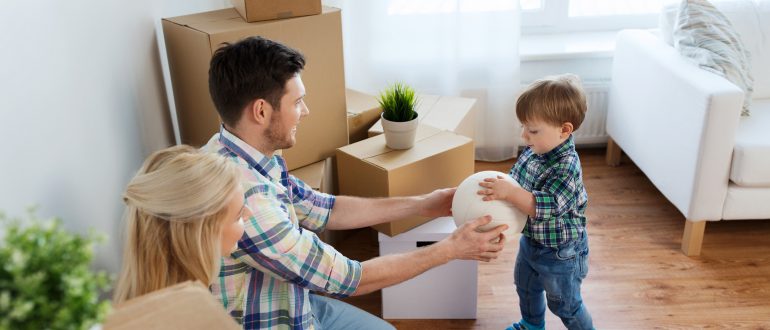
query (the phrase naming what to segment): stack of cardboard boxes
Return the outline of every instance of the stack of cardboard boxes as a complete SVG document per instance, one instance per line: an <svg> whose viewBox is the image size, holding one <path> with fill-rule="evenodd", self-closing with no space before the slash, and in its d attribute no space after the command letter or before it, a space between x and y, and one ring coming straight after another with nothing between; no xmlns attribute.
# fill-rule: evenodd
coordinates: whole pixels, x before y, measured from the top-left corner
<svg viewBox="0 0 770 330"><path fill-rule="evenodd" d="M299 50L305 55L307 63L301 75L307 91L305 101L311 112L302 122L297 134L297 144L292 148L282 151L290 170L322 161L333 155L336 149L347 144L345 94L341 21L340 9L323 7L320 14L250 23L241 18L238 11L233 8L171 18L163 19L163 27L182 143L198 146L204 144L219 129L220 121L208 91L208 72L210 60L214 52L225 43L233 43L250 36L260 36L277 41ZM264 3L273 4L260 11L274 13L266 16L271 18L285 16L292 11L281 8L282 3L289 7L298 2L320 5L320 1L247 1L243 10L245 15L254 12L251 5Z"/></svg>
<svg viewBox="0 0 770 330"><path fill-rule="evenodd" d="M428 95L420 96L420 123L468 137L463 144L449 139L457 139L450 133L432 134L408 151L385 151L380 138L368 142L367 138L376 135L382 130L379 122L381 110L375 97L358 91L345 89L341 20L340 9L321 6L320 0L271 1L267 0L233 0L233 8L162 19L179 126L182 143L198 146L203 145L219 128L220 120L208 93L208 67L213 53L225 43L233 43L250 36L260 36L283 43L302 52L306 58L306 66L301 75L306 88L305 101L310 111L299 126L296 146L282 151L290 172L320 191L361 196L382 197L426 193L436 188L456 186L466 176L472 174L473 149L472 140L475 124L475 100L471 99ZM390 169L372 177L364 177L349 168L352 164L349 158L336 173L334 160L329 160L338 148L345 147L349 143L355 144L337 153L357 157L373 166ZM428 175L423 165L429 163L426 159L438 157L447 153L450 166L439 166L449 173L445 176ZM398 223L397 230L377 227L391 236L414 227L429 219L413 220ZM412 173L403 179L393 177L394 165L389 163L389 157L402 159L398 166L402 173ZM375 182L383 180L392 188L374 187ZM371 155L371 148L381 148L380 155ZM357 156L354 151L364 148L369 150ZM346 185L337 189L337 178ZM378 163L365 158L378 156ZM429 177L441 177L439 181ZM324 181L317 178L329 178Z"/></svg>
<svg viewBox="0 0 770 330"><path fill-rule="evenodd" d="M293 147L281 152L292 173L318 190L334 194L333 165L330 159L337 148L348 144L342 41L341 16L339 9L321 6L321 0L270 1L266 0L232 0L233 8L163 19L162 21L182 143L198 146L205 144L211 136L219 130L220 120L208 92L208 72L210 60L214 52L225 43L233 43L250 36L260 36L283 43L302 52L305 56L307 63L302 73L302 78L307 91L305 99L311 114L303 119L296 136L298 143ZM324 182L319 178L330 177Z"/></svg>
<svg viewBox="0 0 770 330"><path fill-rule="evenodd" d="M436 189L455 187L474 171L474 154L473 141L467 137L421 124L418 128L414 147L404 150L394 150L385 146L385 136L381 135L338 149L337 155L340 190L342 194L371 197L409 196L426 193ZM407 231L431 219L422 217L415 217L373 226L376 230L391 236Z"/></svg>
<svg viewBox="0 0 770 330"><path fill-rule="evenodd" d="M303 53L307 61L302 76L306 91L305 101L311 114L302 120L296 136L297 145L281 152L291 173L319 191L346 195L372 197L406 196L427 193L435 189L454 187L474 172L474 155L473 138L475 130L476 104L474 99L428 95L420 95L420 125L415 146L407 150L393 150L386 147L379 122L381 110L375 96L345 88L341 17L340 9L322 6L320 0L271 1L267 0L231 0L234 8L163 19L162 23L182 143L200 146L219 130L220 121L208 92L208 72L210 59L215 51L225 43L233 43L250 36L260 36L280 42ZM412 218L373 227L388 236L398 235L431 220L427 218ZM328 231L319 235L331 244L345 234L329 235Z"/></svg>
<svg viewBox="0 0 770 330"><path fill-rule="evenodd" d="M427 95L420 95L417 109L420 121L414 147L406 150L394 150L386 147L381 125L379 121L368 129L369 138L338 149L337 156L340 194L374 197L393 196L406 196L426 193L441 188L455 187L474 172L474 150L473 139L475 132L476 103L475 99ZM457 260L428 271L410 280L382 290L382 314L383 318L406 319L474 319L477 314L477 261ZM437 218L413 217L372 227L380 232L378 236L380 255L408 252L448 237L456 228L452 217ZM357 95L362 98L367 97L374 101L373 96Z"/></svg>
<svg viewBox="0 0 770 330"><path fill-rule="evenodd" d="M414 147L406 150L394 150L386 147L379 115L375 117L367 131L369 138L338 149L337 152L339 192L345 195L380 197L406 196L427 193L440 188L456 187L463 179L474 173L474 154L473 139L475 132L477 108L475 99L432 95L418 95L419 126ZM405 232L432 219L415 217L372 227L390 236ZM358 92L348 91L349 113L362 113L350 109L351 99L355 98L355 104L377 104L376 97ZM349 123L351 137L364 133L350 129L354 126Z"/></svg>

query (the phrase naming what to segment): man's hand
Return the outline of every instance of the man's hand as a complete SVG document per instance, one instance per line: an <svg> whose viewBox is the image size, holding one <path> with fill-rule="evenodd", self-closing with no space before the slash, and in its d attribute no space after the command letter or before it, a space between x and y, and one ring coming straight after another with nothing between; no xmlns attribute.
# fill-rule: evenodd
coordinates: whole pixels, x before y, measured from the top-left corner
<svg viewBox="0 0 770 330"><path fill-rule="evenodd" d="M432 218L452 215L451 210L452 202L456 189L457 188L449 188L445 189L439 189L420 197L419 211L419 215L426 217Z"/></svg>
<svg viewBox="0 0 770 330"><path fill-rule="evenodd" d="M487 262L498 257L500 252L504 249L505 235L501 233L509 227L506 225L501 225L485 232L477 232L478 227L488 224L492 218L488 216L484 216L464 224L454 231L450 237L440 242L446 244L449 259L478 260Z"/></svg>
<svg viewBox="0 0 770 330"><path fill-rule="evenodd" d="M359 295L369 293L410 279L434 267L439 266L456 259L489 261L497 258L504 245L505 238L501 231L507 229L507 225L501 225L487 232L477 232L478 227L489 223L491 218L486 216L464 224L449 237L429 246L402 253L386 255L362 262L362 273L360 283L354 294ZM450 200L455 189L450 189L440 193L435 192L428 195L444 196L436 200Z"/></svg>
<svg viewBox="0 0 770 330"><path fill-rule="evenodd" d="M510 201L516 190L521 188L506 180L502 176L497 176L497 178L486 178L478 185L487 189L478 190L478 194L484 196L483 201L499 200Z"/></svg>

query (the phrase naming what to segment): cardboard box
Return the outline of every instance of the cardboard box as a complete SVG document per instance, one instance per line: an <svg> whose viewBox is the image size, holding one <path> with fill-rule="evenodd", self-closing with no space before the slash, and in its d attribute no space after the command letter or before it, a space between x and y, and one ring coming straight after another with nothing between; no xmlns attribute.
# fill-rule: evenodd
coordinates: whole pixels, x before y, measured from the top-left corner
<svg viewBox="0 0 770 330"><path fill-rule="evenodd" d="M212 329L222 329L237 330L241 328L229 315L204 285L199 282L188 281L170 287L135 298L117 306L107 317L103 326L104 330L151 330L174 329L207 330Z"/></svg>
<svg viewBox="0 0 770 330"><path fill-rule="evenodd" d="M351 89L346 89L346 98L348 121L348 129L349 143L354 143L368 138L368 132L369 128L379 121L382 110L375 96L367 94Z"/></svg>
<svg viewBox="0 0 770 330"><path fill-rule="evenodd" d="M333 163L333 158L331 157L326 159L291 171L289 173L309 185L313 189L324 193L333 194L334 190Z"/></svg>
<svg viewBox="0 0 770 330"><path fill-rule="evenodd" d="M429 95L418 95L419 100L416 111L419 113L418 119L420 123L456 133L467 137L473 139L475 138L476 117L478 112L475 99L458 97ZM383 130L380 120L369 129L368 134L370 137L382 134Z"/></svg>
<svg viewBox="0 0 770 330"><path fill-rule="evenodd" d="M210 97L208 89L208 69L212 54L223 42L235 42L249 36L260 36L283 43L302 52L306 58L306 66L302 73L302 79L306 88L305 100L311 114L304 118L298 128L296 145L282 152L290 170L317 162L333 155L336 149L347 144L345 92L340 9L324 7L322 14L288 19L253 23L244 22L233 8L171 18L166 18L162 21L182 143L199 146L205 143L219 128L220 120Z"/></svg>
<svg viewBox="0 0 770 330"><path fill-rule="evenodd" d="M321 0L283 0L279 1L269 0L229 0L233 5L243 19L248 22L252 22L270 20L281 19L320 14L322 9Z"/></svg>
<svg viewBox="0 0 770 330"><path fill-rule="evenodd" d="M382 290L382 306L383 318L388 319L475 319L477 308L477 278L478 262L469 260L454 260L444 265L431 269L412 279ZM441 240L449 236L457 228L452 217L440 217L418 227L393 237L378 233L380 252L381 256L390 254L405 253Z"/></svg>
<svg viewBox="0 0 770 330"><path fill-rule="evenodd" d="M415 147L404 150L394 150L386 147L384 135L377 136L337 149L337 156L340 193L344 195L371 197L409 196L423 194L441 188L455 187L474 172L474 153L473 140L457 134L420 124L417 131ZM404 232L430 220L423 217L413 217L373 227L374 229L391 236Z"/></svg>

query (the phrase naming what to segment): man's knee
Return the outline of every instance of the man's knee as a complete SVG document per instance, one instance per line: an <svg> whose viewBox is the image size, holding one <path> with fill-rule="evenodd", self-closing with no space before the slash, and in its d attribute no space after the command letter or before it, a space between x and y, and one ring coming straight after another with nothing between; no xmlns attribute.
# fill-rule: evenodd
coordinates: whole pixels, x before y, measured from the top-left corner
<svg viewBox="0 0 770 330"><path fill-rule="evenodd" d="M311 295L311 304L318 322L321 329L352 329L392 330L396 329L386 321L378 317L345 302L323 296Z"/></svg>

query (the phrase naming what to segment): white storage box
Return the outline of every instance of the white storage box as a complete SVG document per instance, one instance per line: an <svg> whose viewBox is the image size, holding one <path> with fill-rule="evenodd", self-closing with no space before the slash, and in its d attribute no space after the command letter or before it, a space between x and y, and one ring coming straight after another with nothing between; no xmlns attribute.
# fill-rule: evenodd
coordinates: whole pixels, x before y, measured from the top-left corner
<svg viewBox="0 0 770 330"><path fill-rule="evenodd" d="M388 319L475 319L477 303L477 277L478 261L456 260L427 271L421 275L402 283L382 290L382 304L383 318ZM400 253L411 251L423 246L429 245L447 237L457 228L452 217L442 217L430 221L416 228L392 237L379 232L380 255Z"/></svg>

